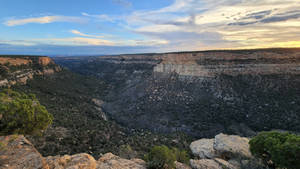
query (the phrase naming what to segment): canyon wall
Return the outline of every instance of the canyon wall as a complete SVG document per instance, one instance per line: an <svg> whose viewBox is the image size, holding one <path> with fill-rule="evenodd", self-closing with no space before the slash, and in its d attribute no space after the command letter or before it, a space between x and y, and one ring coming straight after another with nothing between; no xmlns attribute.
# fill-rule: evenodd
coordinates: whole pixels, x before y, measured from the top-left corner
<svg viewBox="0 0 300 169"><path fill-rule="evenodd" d="M16 84L26 84L27 80L31 79L36 75L49 75L59 71L62 69L57 65L56 65L52 59L48 57L30 56L0 56L0 87L9 87Z"/></svg>
<svg viewBox="0 0 300 169"><path fill-rule="evenodd" d="M210 77L215 76L219 74L236 75L241 74L279 74L283 72L291 74L298 74L300 70L300 52L296 50L283 53L276 51L265 51L247 52L243 51L237 52L238 51L216 52L212 51L212 52L184 53L178 53L164 54L162 57L162 62L154 67L154 72L167 73L175 72L180 75L187 76L191 76Z"/></svg>
<svg viewBox="0 0 300 169"><path fill-rule="evenodd" d="M300 49L262 49L256 50L212 51L151 54L124 55L93 57L86 58L82 57L80 61L64 59L56 60L61 64L80 74L95 76L105 81L109 86L109 91L104 100L103 109L111 118L124 125L133 128L149 129L158 132L183 132L196 137L210 137L221 132L245 135L252 135L253 131L269 130L275 128L279 129L300 131L299 125L300 95Z"/></svg>

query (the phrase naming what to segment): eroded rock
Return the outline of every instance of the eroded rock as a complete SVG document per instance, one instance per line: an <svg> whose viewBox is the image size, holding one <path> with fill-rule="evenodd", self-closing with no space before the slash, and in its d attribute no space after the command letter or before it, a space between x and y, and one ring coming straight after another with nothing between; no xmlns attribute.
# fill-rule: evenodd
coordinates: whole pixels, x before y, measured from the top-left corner
<svg viewBox="0 0 300 169"><path fill-rule="evenodd" d="M221 165L214 160L210 159L203 159L199 160L190 160L190 164L193 169L223 169Z"/></svg>
<svg viewBox="0 0 300 169"><path fill-rule="evenodd" d="M226 135L222 133L216 136L215 135L214 148L218 154L220 154L225 158L229 158L229 159L238 157L241 158L250 158L252 157L251 153L249 149L249 140L248 138L232 135Z"/></svg>
<svg viewBox="0 0 300 169"><path fill-rule="evenodd" d="M201 159L208 158L212 158L216 157L216 152L213 147L214 143L214 139L202 139L195 141L190 144L190 148L193 154L197 156Z"/></svg>
<svg viewBox="0 0 300 169"><path fill-rule="evenodd" d="M95 160L91 155L84 153L80 154L76 154L71 156L67 155L60 157L61 156L56 156L54 157L50 156L46 158L49 165L50 169L95 169L97 164Z"/></svg>
<svg viewBox="0 0 300 169"><path fill-rule="evenodd" d="M4 136L0 137L0 169L49 169L49 167L45 160L41 155L34 147L24 136L11 135L9 136Z"/></svg>
<svg viewBox="0 0 300 169"><path fill-rule="evenodd" d="M145 161L138 159L131 160L123 159L117 156L112 154L113 153L108 153L100 157L100 158L97 163L97 169L146 169Z"/></svg>
<svg viewBox="0 0 300 169"><path fill-rule="evenodd" d="M185 164L175 161L174 164L175 162L175 169L191 169L191 167Z"/></svg>

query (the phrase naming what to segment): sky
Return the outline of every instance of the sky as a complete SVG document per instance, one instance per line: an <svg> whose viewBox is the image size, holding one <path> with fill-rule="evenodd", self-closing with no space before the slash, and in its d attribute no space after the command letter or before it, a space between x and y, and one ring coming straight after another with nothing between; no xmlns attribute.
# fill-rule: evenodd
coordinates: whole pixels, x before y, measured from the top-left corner
<svg viewBox="0 0 300 169"><path fill-rule="evenodd" d="M300 0L172 0L50 0L0 0L0 54L69 55L92 55L134 53L150 53L222 49L239 49L285 47L300 47Z"/></svg>

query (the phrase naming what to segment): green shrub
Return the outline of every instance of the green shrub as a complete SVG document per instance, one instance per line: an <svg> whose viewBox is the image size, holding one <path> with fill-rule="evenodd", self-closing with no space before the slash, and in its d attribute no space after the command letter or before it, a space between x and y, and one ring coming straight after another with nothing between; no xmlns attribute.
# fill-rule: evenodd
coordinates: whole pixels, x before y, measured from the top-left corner
<svg viewBox="0 0 300 169"><path fill-rule="evenodd" d="M266 164L270 164L269 162L271 159L273 167L278 167L290 169L299 169L300 167L300 136L294 135L294 134L274 132L262 132L257 136L250 140L250 151L251 151L253 155L262 159Z"/></svg>
<svg viewBox="0 0 300 169"><path fill-rule="evenodd" d="M151 150L146 156L145 154L145 159L147 163L147 168L152 169L171 169L175 167L175 166L174 162L177 161L181 162L186 163L190 160L186 151L181 151L176 148L169 149L168 147L163 145L164 146L154 146Z"/></svg>
<svg viewBox="0 0 300 169"><path fill-rule="evenodd" d="M45 107L41 105L33 94L27 95L23 93L19 93L8 89L0 93L0 135L21 134L39 134L48 127L48 125L52 123L53 118L51 114L49 114Z"/></svg>
<svg viewBox="0 0 300 169"><path fill-rule="evenodd" d="M187 152L183 150L184 151L180 151L180 150L176 148L172 148L172 152L175 154L176 160L176 161L187 164L189 163L189 159L190 159L188 154Z"/></svg>

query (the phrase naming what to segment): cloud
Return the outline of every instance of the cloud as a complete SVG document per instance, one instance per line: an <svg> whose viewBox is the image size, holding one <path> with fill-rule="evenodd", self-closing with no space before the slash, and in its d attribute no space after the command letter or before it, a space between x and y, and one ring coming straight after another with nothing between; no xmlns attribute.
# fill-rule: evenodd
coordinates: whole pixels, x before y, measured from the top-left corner
<svg viewBox="0 0 300 169"><path fill-rule="evenodd" d="M103 21L102 22L104 21L113 22L116 20L116 17L110 16L104 14L98 15L92 15L85 12L80 13L84 16L88 17L95 18L99 21Z"/></svg>
<svg viewBox="0 0 300 169"><path fill-rule="evenodd" d="M82 23L88 21L85 19L80 17L66 16L45 16L41 17L35 17L20 19L14 19L8 20L5 22L3 23L7 26L16 26L23 25L31 23L46 24L46 23L61 22L71 22Z"/></svg>
<svg viewBox="0 0 300 169"><path fill-rule="evenodd" d="M86 37L100 38L104 38L104 36L91 35L82 33L80 31L76 30L70 30L70 32L76 35L78 35Z"/></svg>
<svg viewBox="0 0 300 169"><path fill-rule="evenodd" d="M109 48L116 49L122 48L122 51L139 48L139 50L145 48L163 52L167 51L196 50L235 48L287 47L300 47L300 0L221 0L217 1L213 0L173 0L173 3L165 7L153 10L136 10L128 14L120 15L110 15L102 14L94 15L84 12L81 13L83 18L88 18L94 21L103 22L107 22L115 28L121 31L114 35L110 36L99 34L82 32L76 29L69 31L76 37L64 38L38 39L23 42L7 41L1 43L20 44L25 43L29 45L33 44L37 46L43 45L66 46L76 46L83 48L89 45L101 48L105 46ZM6 22L7 25L19 25L29 23L48 23L56 21L66 21L62 19L51 19L40 17L42 18L31 18L20 20L16 23L12 23ZM117 37L121 32L127 34L123 37ZM115 3L122 3L126 4L127 1L115 1ZM122 46L127 47L131 47L123 50Z"/></svg>
<svg viewBox="0 0 300 169"><path fill-rule="evenodd" d="M112 0L113 3L120 5L124 7L128 8L132 6L132 3L126 0Z"/></svg>
<svg viewBox="0 0 300 169"><path fill-rule="evenodd" d="M90 38L78 37L74 37L72 38L65 38L47 39L42 39L44 40L48 40L50 42L55 42L56 44L65 45L90 45L101 46L99 45L106 46L113 46L114 44L114 42L108 40L100 39Z"/></svg>
<svg viewBox="0 0 300 169"><path fill-rule="evenodd" d="M177 45L187 46L186 49L202 49L205 47L212 49L221 48L235 48L258 47L262 46L267 47L277 47L278 44L297 44L295 39L300 38L300 9L300 0L289 0L285 1L277 0L221 0L217 2L213 0L175 0L172 4L166 7L160 9L147 11L136 11L125 17L128 28L134 32L151 38L156 38L168 41L169 47L175 50Z"/></svg>

